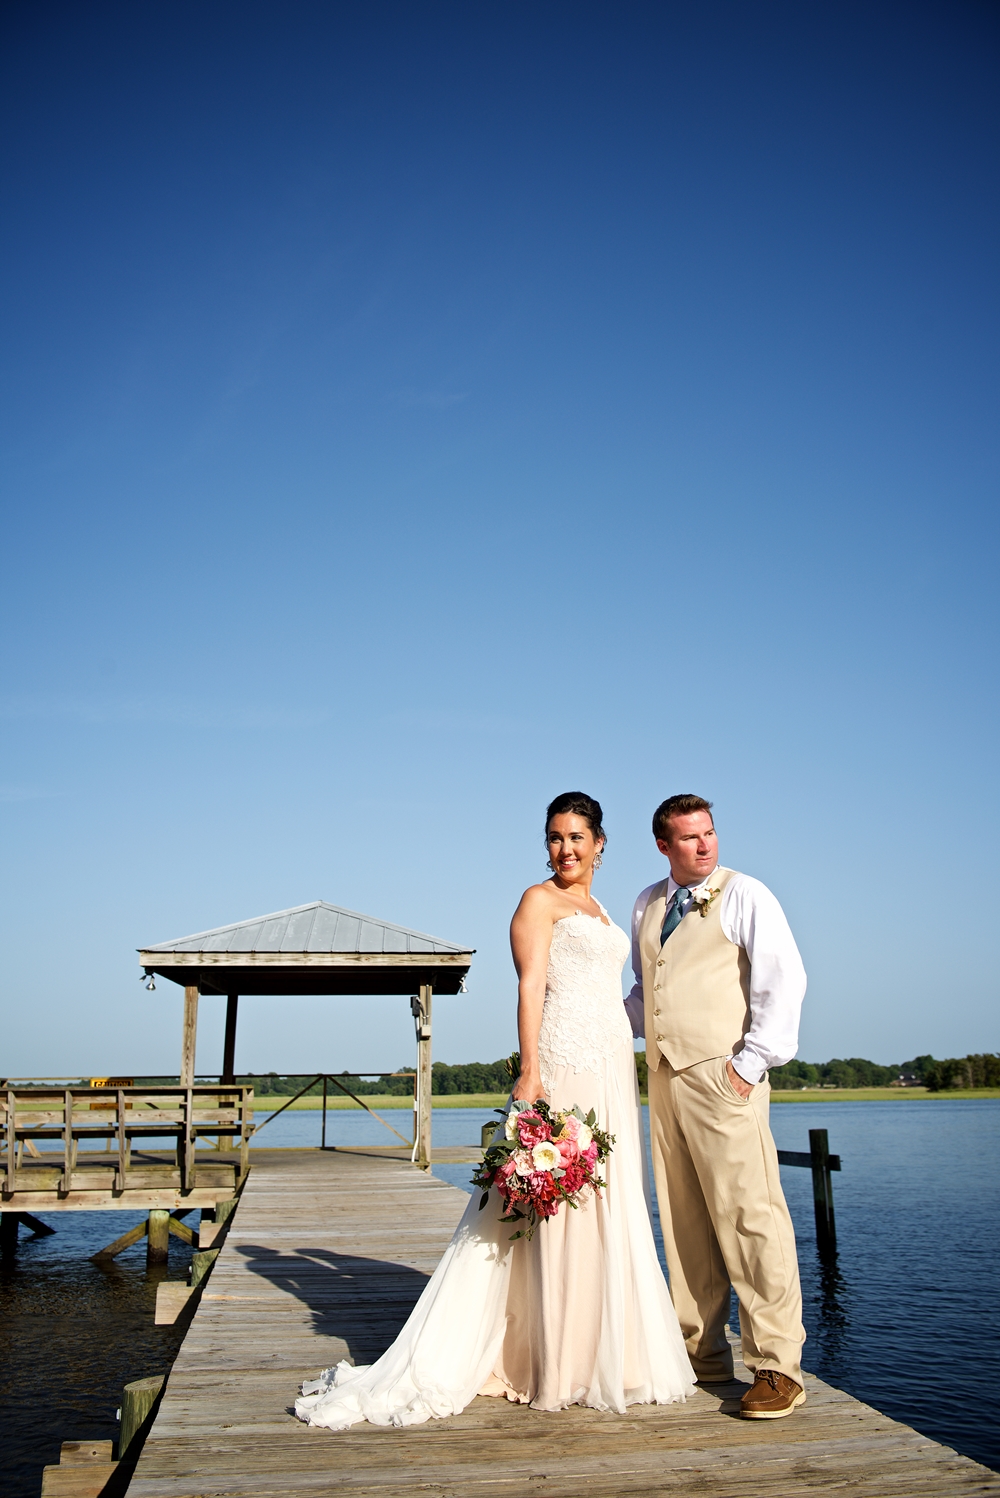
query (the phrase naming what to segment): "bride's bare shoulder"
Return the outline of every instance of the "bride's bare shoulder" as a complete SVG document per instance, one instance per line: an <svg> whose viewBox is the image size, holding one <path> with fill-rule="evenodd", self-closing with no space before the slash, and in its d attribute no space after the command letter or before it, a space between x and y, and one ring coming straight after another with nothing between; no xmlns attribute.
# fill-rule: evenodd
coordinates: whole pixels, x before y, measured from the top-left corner
<svg viewBox="0 0 1000 1498"><path fill-rule="evenodd" d="M514 915L537 919L552 916L558 901L558 895L550 882L546 881L529 887L524 891Z"/></svg>

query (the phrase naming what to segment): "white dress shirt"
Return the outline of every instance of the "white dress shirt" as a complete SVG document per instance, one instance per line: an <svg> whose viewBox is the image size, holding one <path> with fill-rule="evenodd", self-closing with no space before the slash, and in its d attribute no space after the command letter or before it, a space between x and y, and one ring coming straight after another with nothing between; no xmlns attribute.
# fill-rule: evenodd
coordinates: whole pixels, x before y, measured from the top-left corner
<svg viewBox="0 0 1000 1498"><path fill-rule="evenodd" d="M729 1057L736 1071L748 1084L760 1082L769 1068L787 1063L797 1052L799 1016L806 987L806 976L800 955L778 900L764 884L749 876L735 872L724 888L720 910L721 927L728 940L746 950L750 963L750 1023L741 1053ZM632 964L635 982L624 1002L636 1038L644 1037L644 999L639 930L655 884L644 889L636 901L632 917ZM671 874L666 885L668 905L678 887ZM692 892L700 892L716 874L718 868L698 885L690 886ZM687 919L694 907L689 905Z"/></svg>

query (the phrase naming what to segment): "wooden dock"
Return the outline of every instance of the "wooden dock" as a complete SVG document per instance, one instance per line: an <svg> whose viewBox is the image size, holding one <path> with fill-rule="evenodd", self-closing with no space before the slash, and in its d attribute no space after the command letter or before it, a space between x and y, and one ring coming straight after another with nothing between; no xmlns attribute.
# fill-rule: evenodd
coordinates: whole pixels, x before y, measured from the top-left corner
<svg viewBox="0 0 1000 1498"><path fill-rule="evenodd" d="M0 1095L0 1214L89 1210L213 1210L220 1201L231 1199L247 1171L253 1123L253 1089L245 1086L203 1086L139 1088L123 1085L59 1087L5 1084Z"/></svg>
<svg viewBox="0 0 1000 1498"><path fill-rule="evenodd" d="M808 1405L783 1422L746 1422L736 1415L742 1383L699 1392L683 1406L634 1407L623 1417L578 1408L550 1415L490 1398L477 1398L461 1416L400 1430L359 1425L339 1434L304 1426L289 1412L300 1381L343 1357L369 1362L393 1339L432 1270L468 1200L465 1194L380 1151L253 1150L251 1172L230 1231L171 1373L162 1403L129 1488L129 1498L262 1498L336 1494L351 1498L396 1498L416 1492L436 1498L516 1498L670 1494L785 1498L843 1488L856 1498L1000 1494L1000 1476L810 1376Z"/></svg>

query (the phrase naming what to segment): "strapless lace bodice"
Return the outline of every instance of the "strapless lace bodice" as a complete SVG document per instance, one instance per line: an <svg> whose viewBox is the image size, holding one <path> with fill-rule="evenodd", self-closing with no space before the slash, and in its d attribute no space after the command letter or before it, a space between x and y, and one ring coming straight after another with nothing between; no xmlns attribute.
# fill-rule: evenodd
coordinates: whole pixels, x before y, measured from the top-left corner
<svg viewBox="0 0 1000 1498"><path fill-rule="evenodd" d="M539 1060L543 1083L549 1091L554 1067L567 1064L575 1071L599 1072L619 1046L632 1043L631 1027L624 1008L621 989L621 971L630 951L630 940L623 930L598 918L577 913L554 923L546 982L546 991L539 1040Z"/></svg>

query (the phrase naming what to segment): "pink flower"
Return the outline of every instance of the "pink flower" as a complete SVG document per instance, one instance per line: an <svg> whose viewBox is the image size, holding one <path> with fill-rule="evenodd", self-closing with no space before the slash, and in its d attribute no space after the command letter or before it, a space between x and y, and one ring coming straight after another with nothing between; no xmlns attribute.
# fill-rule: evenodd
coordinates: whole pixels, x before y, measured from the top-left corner
<svg viewBox="0 0 1000 1498"><path fill-rule="evenodd" d="M582 1155L582 1159L591 1171L596 1163L598 1152L598 1147L596 1142L591 1142Z"/></svg>
<svg viewBox="0 0 1000 1498"><path fill-rule="evenodd" d="M554 1141L559 1151L564 1166L568 1166L577 1160L580 1152L574 1137L564 1137L560 1136Z"/></svg>
<svg viewBox="0 0 1000 1498"><path fill-rule="evenodd" d="M537 1143L551 1140L551 1128L539 1114L531 1111L523 1111L518 1114L517 1123L518 1137L521 1144L529 1149Z"/></svg>
<svg viewBox="0 0 1000 1498"><path fill-rule="evenodd" d="M530 1179L531 1194L536 1210L542 1211L542 1206L552 1204L554 1210L561 1198L553 1177L547 1172L536 1172Z"/></svg>
<svg viewBox="0 0 1000 1498"><path fill-rule="evenodd" d="M577 1163L567 1167L562 1179L562 1185L567 1194L572 1195L581 1190L586 1183L586 1177L582 1166Z"/></svg>

